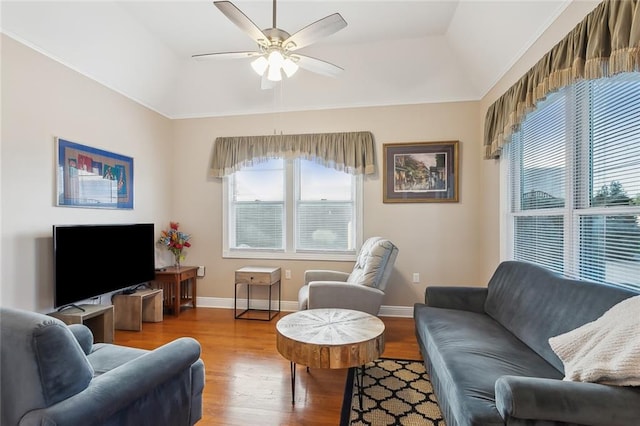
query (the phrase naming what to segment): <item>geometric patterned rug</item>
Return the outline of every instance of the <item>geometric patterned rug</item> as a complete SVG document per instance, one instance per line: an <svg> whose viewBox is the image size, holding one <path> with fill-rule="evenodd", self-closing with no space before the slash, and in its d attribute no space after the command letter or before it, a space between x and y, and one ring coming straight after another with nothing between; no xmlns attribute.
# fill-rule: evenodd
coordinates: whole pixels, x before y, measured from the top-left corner
<svg viewBox="0 0 640 426"><path fill-rule="evenodd" d="M364 411L360 407L358 388L354 375L356 369L350 368L347 378L341 416L341 426L355 426L368 425L372 426L399 425L408 426L421 425L445 426L432 386L422 361L398 360L382 358L366 365L363 382L363 395L362 403Z"/></svg>

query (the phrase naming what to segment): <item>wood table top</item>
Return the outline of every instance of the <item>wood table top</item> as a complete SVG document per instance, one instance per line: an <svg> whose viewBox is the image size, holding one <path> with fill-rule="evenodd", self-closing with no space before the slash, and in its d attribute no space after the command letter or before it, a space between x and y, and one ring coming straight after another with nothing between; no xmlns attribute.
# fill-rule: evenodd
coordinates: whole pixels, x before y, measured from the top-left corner
<svg viewBox="0 0 640 426"><path fill-rule="evenodd" d="M314 368L345 368L363 365L378 358L384 350L384 324L379 318L363 312L344 309L314 309L295 312L280 319L276 325L278 350L287 360Z"/></svg>

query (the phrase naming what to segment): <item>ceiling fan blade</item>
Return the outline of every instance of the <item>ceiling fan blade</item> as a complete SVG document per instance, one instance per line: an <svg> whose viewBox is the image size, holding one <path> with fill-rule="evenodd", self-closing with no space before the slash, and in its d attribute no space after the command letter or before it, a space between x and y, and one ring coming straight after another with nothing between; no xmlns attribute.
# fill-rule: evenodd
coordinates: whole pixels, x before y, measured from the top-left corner
<svg viewBox="0 0 640 426"><path fill-rule="evenodd" d="M337 77L344 69L338 66L328 62L311 57L303 55L295 54L291 54L289 57L293 59L298 66L309 71L319 74L331 77Z"/></svg>
<svg viewBox="0 0 640 426"><path fill-rule="evenodd" d="M292 35L283 42L283 47L287 50L292 51L309 45L346 27L347 23L339 13L335 13L312 23Z"/></svg>
<svg viewBox="0 0 640 426"><path fill-rule="evenodd" d="M192 58L201 61L207 60L232 59L238 59L251 58L256 57L262 55L262 53L257 51L240 51L238 52L228 52L212 53L200 54L192 55Z"/></svg>
<svg viewBox="0 0 640 426"><path fill-rule="evenodd" d="M256 24L239 9L229 1L214 1L214 5L230 20L238 27L250 36L259 45L267 47L269 44L268 38Z"/></svg>

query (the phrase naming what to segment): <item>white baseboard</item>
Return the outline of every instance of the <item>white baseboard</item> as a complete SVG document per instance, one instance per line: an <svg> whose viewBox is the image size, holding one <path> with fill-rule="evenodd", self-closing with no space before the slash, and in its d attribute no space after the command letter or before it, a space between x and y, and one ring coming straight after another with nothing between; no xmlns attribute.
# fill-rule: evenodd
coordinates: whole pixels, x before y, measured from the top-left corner
<svg viewBox="0 0 640 426"><path fill-rule="evenodd" d="M234 309L234 299L226 298L204 297L197 297L197 307ZM413 315L413 307L409 306L388 306L382 305L378 316L401 317L406 317L411 318ZM283 301L281 303L281 310L287 312L293 312L298 310L298 301ZM268 301L261 299L251 301L251 307L257 309L268 309ZM278 305L278 301L272 301L271 306L271 310L277 309ZM245 306L239 304L238 308L244 308Z"/></svg>

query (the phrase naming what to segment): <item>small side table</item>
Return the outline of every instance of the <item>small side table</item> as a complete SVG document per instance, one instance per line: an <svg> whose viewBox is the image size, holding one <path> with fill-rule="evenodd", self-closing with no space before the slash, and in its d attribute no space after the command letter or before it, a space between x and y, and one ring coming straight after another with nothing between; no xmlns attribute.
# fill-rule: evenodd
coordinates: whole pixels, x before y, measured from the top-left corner
<svg viewBox="0 0 640 426"><path fill-rule="evenodd" d="M79 306L82 310L76 307L72 307L59 312L54 312L47 314L62 320L66 325L77 324L83 324L91 330L94 337L94 342L113 343L114 335L114 309L112 305L102 305L86 304Z"/></svg>
<svg viewBox="0 0 640 426"><path fill-rule="evenodd" d="M277 315L281 309L281 269L278 267L247 266L235 271L234 315L236 319L260 320L269 321ZM268 309L261 309L251 308L250 300L251 290L251 286L268 286ZM246 286L247 290L246 303L246 309L238 313L238 309L237 305L238 299L238 287ZM275 284L278 288L278 306L277 310L272 309L272 289ZM266 318L252 317L248 316L252 312L267 312Z"/></svg>
<svg viewBox="0 0 640 426"><path fill-rule="evenodd" d="M164 298L164 306L172 311L173 315L179 316L181 307L186 304L196 309L197 285L197 266L186 266L164 268L155 272L155 280L150 284L155 288L163 290Z"/></svg>
<svg viewBox="0 0 640 426"><path fill-rule="evenodd" d="M121 330L142 331L142 322L161 322L163 319L163 290L157 289L138 290L131 294L115 294L112 299L114 308L115 322L115 328Z"/></svg>

